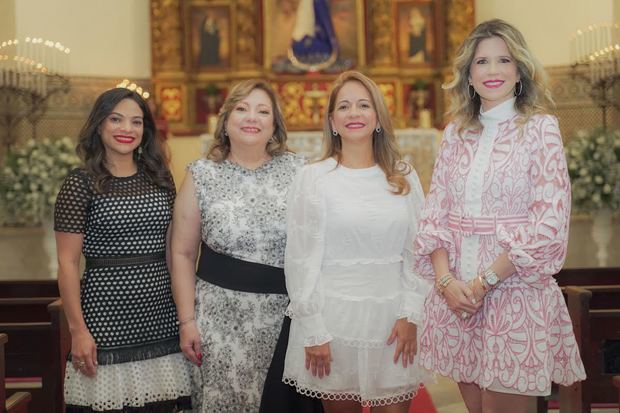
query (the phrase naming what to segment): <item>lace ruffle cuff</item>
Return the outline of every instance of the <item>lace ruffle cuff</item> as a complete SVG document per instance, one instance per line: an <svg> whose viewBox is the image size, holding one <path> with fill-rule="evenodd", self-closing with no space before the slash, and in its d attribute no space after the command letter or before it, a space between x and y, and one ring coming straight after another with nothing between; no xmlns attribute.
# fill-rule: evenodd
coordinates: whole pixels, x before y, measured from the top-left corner
<svg viewBox="0 0 620 413"><path fill-rule="evenodd" d="M520 227L513 231L509 231L504 226L499 225L496 232L499 245L508 253L508 258L515 267L517 275L527 283L542 288L549 284L552 275L556 273L560 270L564 260L565 254L565 249L562 243L558 242L545 242L537 241L533 235L532 227Z"/></svg>
<svg viewBox="0 0 620 413"><path fill-rule="evenodd" d="M397 316L398 319L403 318L407 318L407 321L415 324L421 328L424 320L424 305L426 297L431 288L430 285L426 291L422 291L406 292L402 293L401 303L399 309Z"/></svg>
<svg viewBox="0 0 620 413"><path fill-rule="evenodd" d="M290 303L285 313L285 315L298 322L301 327L303 334L305 347L315 346L325 344L333 339L332 335L327 330L322 316L320 313L304 316L300 316L296 315L291 306Z"/></svg>

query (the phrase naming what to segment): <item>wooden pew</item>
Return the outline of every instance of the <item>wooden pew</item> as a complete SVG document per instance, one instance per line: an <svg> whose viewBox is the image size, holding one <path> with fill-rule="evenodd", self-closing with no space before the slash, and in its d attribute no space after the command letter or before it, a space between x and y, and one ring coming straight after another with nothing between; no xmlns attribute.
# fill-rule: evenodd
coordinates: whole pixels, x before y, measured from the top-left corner
<svg viewBox="0 0 620 413"><path fill-rule="evenodd" d="M574 286L607 285L620 285L620 268L611 268L577 268L563 269L554 276L559 286Z"/></svg>
<svg viewBox="0 0 620 413"><path fill-rule="evenodd" d="M0 408L2 408L4 413L28 413L28 406L32 396L26 392L19 392L14 394L6 400L5 381L5 352L4 347L8 340L7 334L0 334Z"/></svg>
<svg viewBox="0 0 620 413"><path fill-rule="evenodd" d="M613 385L617 388L618 394L618 404L619 408L618 409L619 413L620 413L620 376L614 376L612 380Z"/></svg>
<svg viewBox="0 0 620 413"><path fill-rule="evenodd" d="M46 280L25 280L21 279L9 280L5 278L0 281L0 298L17 298L40 297L60 297L58 288L57 281L52 279Z"/></svg>
<svg viewBox="0 0 620 413"><path fill-rule="evenodd" d="M602 371L603 344L605 340L620 340L620 286L616 285L604 286L595 286L570 286L565 288L568 304L569 313L572 319L573 327L587 375L587 380L567 387L560 386L560 409L562 413L590 413L592 403L617 403L619 394L613 389L611 375Z"/></svg>
<svg viewBox="0 0 620 413"><path fill-rule="evenodd" d="M57 413L64 412L63 389L63 384L65 361L70 345L70 338L60 299L49 297L27 298L0 299L0 332L8 333L11 338L6 348L7 357L6 368L6 374L11 380L6 386L13 391L28 389L32 394L31 411ZM14 311L9 311L13 305Z"/></svg>
<svg viewBox="0 0 620 413"><path fill-rule="evenodd" d="M567 286L593 286L600 285L607 286L620 285L620 268L610 267L608 268L564 268L558 273L554 275L555 280L562 289L566 300L567 298L565 290ZM536 409L537 413L547 413L549 400L555 400L557 404L558 386L554 384L553 387L552 395L547 397L538 397Z"/></svg>

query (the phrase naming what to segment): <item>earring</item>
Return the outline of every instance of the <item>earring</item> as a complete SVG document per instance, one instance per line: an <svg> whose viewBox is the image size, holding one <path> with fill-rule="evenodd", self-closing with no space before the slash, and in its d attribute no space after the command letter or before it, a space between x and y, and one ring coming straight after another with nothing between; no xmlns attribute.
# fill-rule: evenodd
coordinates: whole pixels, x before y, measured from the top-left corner
<svg viewBox="0 0 620 413"><path fill-rule="evenodd" d="M380 133L381 131L381 127L379 123L375 129L376 133Z"/></svg>
<svg viewBox="0 0 620 413"><path fill-rule="evenodd" d="M332 133L334 137L338 136L338 132L335 130L333 130Z"/></svg>
<svg viewBox="0 0 620 413"><path fill-rule="evenodd" d="M139 146L137 150L138 155L137 156L138 160L140 160L142 156L143 150L142 146Z"/></svg>
<svg viewBox="0 0 620 413"><path fill-rule="evenodd" d="M471 100L474 100L476 96L476 92L475 89L472 84L469 84L468 89L468 93Z"/></svg>
<svg viewBox="0 0 620 413"><path fill-rule="evenodd" d="M228 137L228 134L226 130L224 128L224 133L223 131L224 136Z"/></svg>
<svg viewBox="0 0 620 413"><path fill-rule="evenodd" d="M522 82L520 81L518 81L515 85L515 90L514 92L515 96L520 96L522 92L523 86ZM517 89L517 84L519 85L518 88L518 92Z"/></svg>

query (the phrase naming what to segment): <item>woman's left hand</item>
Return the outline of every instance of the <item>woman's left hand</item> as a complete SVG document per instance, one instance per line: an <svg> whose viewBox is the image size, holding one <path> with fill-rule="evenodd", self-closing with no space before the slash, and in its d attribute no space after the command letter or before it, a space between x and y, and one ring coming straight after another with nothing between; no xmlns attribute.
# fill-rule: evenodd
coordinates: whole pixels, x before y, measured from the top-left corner
<svg viewBox="0 0 620 413"><path fill-rule="evenodd" d="M396 339L396 349L394 355L394 363L396 364L399 358L402 354L402 361L403 367L407 367L408 364L412 364L417 351L417 327L414 323L408 322L406 318L401 318L396 321L393 328L390 336L386 344L391 345Z"/></svg>

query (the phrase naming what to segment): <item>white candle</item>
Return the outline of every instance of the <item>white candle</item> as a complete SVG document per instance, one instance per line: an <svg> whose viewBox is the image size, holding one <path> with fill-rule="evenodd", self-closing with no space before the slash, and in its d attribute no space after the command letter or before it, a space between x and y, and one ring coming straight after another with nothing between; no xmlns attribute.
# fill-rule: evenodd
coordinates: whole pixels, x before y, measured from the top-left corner
<svg viewBox="0 0 620 413"><path fill-rule="evenodd" d="M420 128L427 128L427 129L432 127L431 115L431 111L427 109L421 109L419 113L419 122Z"/></svg>

